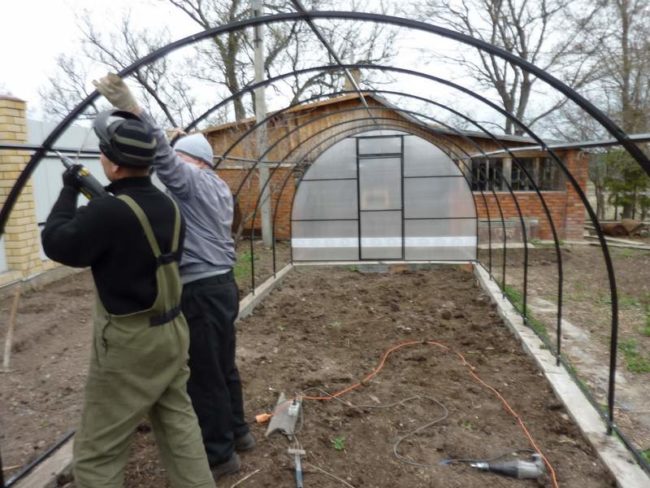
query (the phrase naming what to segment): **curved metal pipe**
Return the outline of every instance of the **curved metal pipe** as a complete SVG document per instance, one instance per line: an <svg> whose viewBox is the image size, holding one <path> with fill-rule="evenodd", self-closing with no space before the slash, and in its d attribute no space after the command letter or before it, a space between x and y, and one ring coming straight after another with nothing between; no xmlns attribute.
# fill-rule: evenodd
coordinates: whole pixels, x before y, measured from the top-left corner
<svg viewBox="0 0 650 488"><path fill-rule="evenodd" d="M319 117L313 118L299 125L281 137L261 155L258 160L249 171L249 175L254 170L258 163L266 157L266 155L293 133L302 128L319 120L345 112L351 112L361 110L360 106L355 108L345 109L325 114ZM470 145L474 145L479 151L484 151L478 145L462 134L454 129L438 121L438 120L416 112L411 112L409 113L424 117L441 124L453 131L457 132L458 135L466 139L466 140ZM228 154L233 147L237 145L244 136L242 136L229 147L223 154ZM330 129L333 126L329 126L323 130L311 135L307 140L311 139ZM263 193L259 194L253 216L253 221L254 221L260 201L261 197ZM470 156L464 149L453 141L449 141L455 145L467 156ZM485 201L486 209L489 217L489 209L483 192L481 189L481 193ZM384 107L370 107L365 109L384 110ZM249 129L246 133L248 136L257 126L249 128ZM431 132L431 128L420 124L427 132ZM500 204L493 189L492 189L497 205L500 206ZM270 181L270 178L262 188L262 193ZM387 119L394 122L399 122L397 119L391 118ZM510 188L509 188L514 199L516 200L516 197ZM520 219L523 225L523 218L520 211ZM356 120L342 122L341 124L353 122ZM241 185L236 194L237 196L242 187ZM438 137L446 137L441 134L437 134ZM525 229L522 230L525 240ZM410 112L398 109L393 109L399 111ZM300 147L307 142L303 141ZM466 175L463 172L463 175L467 181ZM411 124L418 125L413 122L408 122ZM383 120L380 118L374 118L377 120ZM260 124L264 123L266 121L260 121ZM519 210L518 201L516 205ZM462 164L467 167L467 165L463 162ZM476 216L478 219L478 211ZM504 229L504 237L505 235L505 227ZM278 165L282 162L280 161Z"/></svg>
<svg viewBox="0 0 650 488"><path fill-rule="evenodd" d="M353 12L310 12L310 18L335 18L385 23L419 30L443 36L472 46L500 57L533 74L564 94L600 123L606 130L612 134L645 171L650 175L650 161L619 127L587 100L555 78L537 67L497 47L465 35L444 28L410 20L376 14ZM608 396L609 424L608 433L612 433L616 358L616 347L618 339L618 300L611 258L595 214L588 203L574 177L569 172L567 176L579 195L595 225L606 263L612 298L612 341L610 349L610 380ZM284 21L305 20L305 15L289 13L244 20L211 29L185 38L170 44L148 55L120 72L120 76L126 76L140 67L153 61L176 49L209 37L257 25ZM0 212L0 236L2 234L12 208L35 167L63 131L99 94L93 92L72 111L50 134L29 161L12 188ZM528 132L527 128L521 123L517 125ZM549 149L538 137L544 149Z"/></svg>

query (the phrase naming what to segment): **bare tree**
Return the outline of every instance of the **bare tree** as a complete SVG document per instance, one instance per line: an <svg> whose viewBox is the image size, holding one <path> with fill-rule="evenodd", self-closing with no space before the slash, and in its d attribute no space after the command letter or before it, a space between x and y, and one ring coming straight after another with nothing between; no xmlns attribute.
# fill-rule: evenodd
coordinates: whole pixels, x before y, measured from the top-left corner
<svg viewBox="0 0 650 488"><path fill-rule="evenodd" d="M82 36L82 56L60 55L57 60L57 70L40 91L46 113L58 117L65 116L84 98L90 93L90 66L102 65L107 71L120 71L156 49L169 43L169 34L164 30L156 32L151 30L144 31L134 28L128 11L120 23L118 31L106 33L100 31L87 14L83 14L79 19ZM145 107L158 119L174 126L179 126L196 118L197 103L184 77L180 75L180 67L176 65L172 68L168 59L164 58L139 68L133 75L141 92Z"/></svg>
<svg viewBox="0 0 650 488"><path fill-rule="evenodd" d="M571 87L578 88L592 80L594 75L594 65L585 62L584 56L576 56L575 46L584 38L583 34L590 24L597 7L586 3L579 9L570 10L571 0L420 0L417 4L427 21L444 24L450 28L497 46L546 71L552 71L562 76ZM519 67L499 57L483 51L468 50L443 57L461 66L483 87L497 92L505 110L531 125L564 105L567 100L563 97L540 109L533 115L529 115L530 104L537 78ZM507 118L502 129L509 134L522 132ZM568 19L579 20L568 23Z"/></svg>

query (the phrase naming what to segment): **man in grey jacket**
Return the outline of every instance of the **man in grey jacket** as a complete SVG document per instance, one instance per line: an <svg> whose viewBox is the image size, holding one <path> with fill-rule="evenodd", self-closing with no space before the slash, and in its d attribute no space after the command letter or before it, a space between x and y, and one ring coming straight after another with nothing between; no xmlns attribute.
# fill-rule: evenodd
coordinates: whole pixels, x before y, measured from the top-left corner
<svg viewBox="0 0 650 488"><path fill-rule="evenodd" d="M202 133L197 133L181 138L172 149L163 132L149 114L143 112L125 83L116 75L110 74L95 83L96 88L117 108L135 113L153 126L158 145L153 165L158 176L178 205L186 224L185 243L180 265L180 274L183 285L182 300L182 311L188 322L190 333L189 361L190 375L187 388L198 418L209 463L216 478L240 470L240 461L237 452L252 449L256 443L245 420L241 384L238 370L235 363L235 322L239 306L238 290L232 270L236 257L231 231L233 215L233 197L228 185L215 173L212 147Z"/></svg>

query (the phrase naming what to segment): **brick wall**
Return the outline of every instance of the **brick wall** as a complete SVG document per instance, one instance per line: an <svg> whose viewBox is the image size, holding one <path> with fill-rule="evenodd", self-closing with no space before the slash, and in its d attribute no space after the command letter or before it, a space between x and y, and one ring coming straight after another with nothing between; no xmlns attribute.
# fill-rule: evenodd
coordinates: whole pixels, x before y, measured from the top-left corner
<svg viewBox="0 0 650 488"><path fill-rule="evenodd" d="M275 235L276 239L285 240L291 237L290 227L291 207L295 191L295 181L290 168L281 167L275 170L271 168L269 172L271 177L270 187L271 193L271 216L277 214L274 221ZM256 236L261 236L261 208L257 210L254 225L250 223L259 198L259 176L256 169L244 182L238 200L243 219L246 220L244 228L247 235L253 228ZM234 195L249 171L239 167L221 167L216 171L222 179L227 182Z"/></svg>
<svg viewBox="0 0 650 488"><path fill-rule="evenodd" d="M564 191L548 191L542 192L556 228L559 239L582 239L585 216L585 209L577 193L567 179ZM548 240L553 238L551 228L538 195L534 192L515 192L520 208L531 234L527 237ZM518 220L518 214L514 200L509 192L499 192L495 194L485 191L484 195L488 203L489 215L492 221L493 233L500 225L500 216L496 201L500 202L505 220ZM586 188L588 176L588 159L586 154L575 151L568 151L559 155L582 188ZM479 192L473 192L480 219L487 219L488 215L483 198ZM537 225L531 224L533 220L537 220Z"/></svg>
<svg viewBox="0 0 650 488"><path fill-rule="evenodd" d="M23 279L52 267L52 263L44 263L40 257L39 233L37 224L32 184L30 180L25 186L15 204L7 222L4 233L6 256L8 271L0 276L0 285L19 279ZM9 96L0 96L0 141L10 143L27 143L26 110L26 105L24 101ZM16 180L28 162L29 156L27 152L14 150L0 150L0 204L4 205L7 197Z"/></svg>

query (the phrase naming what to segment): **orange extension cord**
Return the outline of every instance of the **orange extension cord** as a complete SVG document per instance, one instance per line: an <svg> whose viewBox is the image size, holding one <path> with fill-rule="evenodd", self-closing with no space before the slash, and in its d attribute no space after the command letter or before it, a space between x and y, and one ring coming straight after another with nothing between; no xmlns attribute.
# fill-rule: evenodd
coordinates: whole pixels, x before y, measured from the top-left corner
<svg viewBox="0 0 650 488"><path fill-rule="evenodd" d="M386 350L382 355L380 362L375 369L359 382L349 386L339 391L327 396L300 396L304 400L324 401L334 399L367 384L370 381L382 370L389 356L396 351L406 347L417 345L432 345L454 354L459 358L475 381L491 391L502 403L506 411L514 417L535 451L540 455L549 470L554 488L559 488L555 470L541 450L527 428L519 414L512 408L504 397L493 387L480 378L475 372L475 368L468 362L462 354L439 342L431 340L423 341L406 341L395 345ZM271 414L261 414L256 417L259 422L264 422L271 418Z"/></svg>

